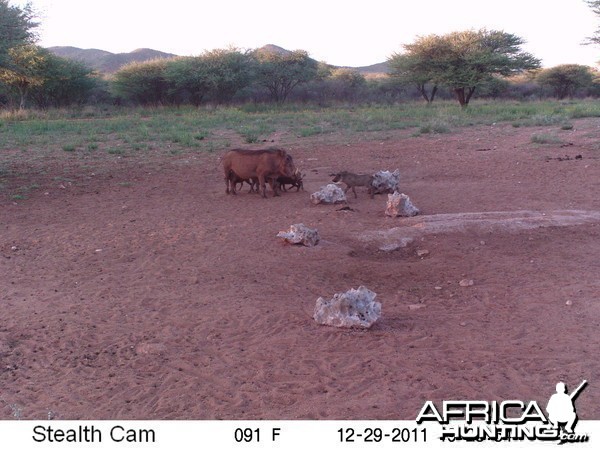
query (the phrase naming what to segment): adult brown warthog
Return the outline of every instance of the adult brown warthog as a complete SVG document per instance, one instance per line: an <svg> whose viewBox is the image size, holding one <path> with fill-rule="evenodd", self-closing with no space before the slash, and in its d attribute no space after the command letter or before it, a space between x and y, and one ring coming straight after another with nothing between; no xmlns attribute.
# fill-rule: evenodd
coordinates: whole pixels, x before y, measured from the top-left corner
<svg viewBox="0 0 600 450"><path fill-rule="evenodd" d="M296 169L291 156L281 149L248 150L242 149L235 149L227 152L223 158L223 166L226 185L226 194L230 193L235 194L234 179L250 179L257 178L263 197L266 197L266 188L265 181L269 180L275 196L279 195L278 189L275 181L279 176L292 177Z"/></svg>

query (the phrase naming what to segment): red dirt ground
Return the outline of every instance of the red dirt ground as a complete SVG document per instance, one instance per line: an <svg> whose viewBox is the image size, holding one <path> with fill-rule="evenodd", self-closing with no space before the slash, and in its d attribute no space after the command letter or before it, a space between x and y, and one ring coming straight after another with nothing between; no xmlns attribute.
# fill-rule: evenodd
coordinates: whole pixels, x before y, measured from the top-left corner
<svg viewBox="0 0 600 450"><path fill-rule="evenodd" d="M448 134L413 137L403 133L382 141L330 145L308 140L286 147L306 176L305 191L264 199L254 194L226 195L218 160L221 153L163 158L141 166L135 161L107 162L101 174L74 167L70 183L58 181L52 175L65 173L65 161L49 164L44 174L25 166L12 168L41 186L25 200L0 202L0 419L414 419L426 400L537 400L543 408L560 380L572 389L586 378L590 383L575 403L580 419L600 419L600 218L600 129L598 120L583 119L570 131L558 131L562 144L533 144L530 136L550 129L477 126ZM340 169L368 172L400 168L402 190L423 213L415 219L386 218L384 195L371 200L363 189L348 199L352 211L339 211L340 206L312 205L308 196L329 181L328 173ZM377 293L383 316L370 330L347 330L318 325L311 319L316 300L363 285ZM323 242L314 248L286 245L275 234L299 222L318 229ZM408 246L388 253L378 248L408 235L414 239ZM460 287L461 279L473 279L474 286ZM564 155L583 158L559 161Z"/></svg>

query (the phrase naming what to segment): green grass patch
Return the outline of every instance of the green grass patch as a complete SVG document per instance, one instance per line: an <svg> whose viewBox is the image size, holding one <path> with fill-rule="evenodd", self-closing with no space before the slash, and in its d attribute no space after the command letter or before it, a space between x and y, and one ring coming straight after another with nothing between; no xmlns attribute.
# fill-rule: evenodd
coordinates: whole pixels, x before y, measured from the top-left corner
<svg viewBox="0 0 600 450"><path fill-rule="evenodd" d="M308 137L317 135L322 134L325 132L323 127L315 125L315 126L304 127L299 129L298 134L299 137Z"/></svg>
<svg viewBox="0 0 600 450"><path fill-rule="evenodd" d="M560 102L551 100L524 102L474 100L468 108L461 108L455 101L436 101L430 105L420 102L407 102L394 105L363 105L319 107L315 105L293 104L286 105L250 104L234 107L186 108L147 108L87 107L71 110L63 109L0 114L0 164L13 161L15 157L33 159L52 157L63 152L75 152L80 148L88 151L80 153L83 159L100 148L104 151L93 154L95 159L104 154L144 157L151 154L176 155L188 152L212 152L226 149L231 143L222 136L237 134L244 143L252 144L268 140L276 132L289 141L314 137L321 139L324 143L359 138L363 140L380 139L381 133L400 130L411 130L414 135L439 134L452 132L468 126L507 123L515 127L548 126L563 130L571 129L573 120L585 117L600 117L600 102L591 100Z"/></svg>
<svg viewBox="0 0 600 450"><path fill-rule="evenodd" d="M531 140L532 143L541 144L558 144L562 143L561 139L555 135L553 134L541 133L536 134L532 135Z"/></svg>
<svg viewBox="0 0 600 450"><path fill-rule="evenodd" d="M442 121L435 120L418 128L418 132L413 135L428 134L432 133L437 134L449 133L451 131L449 126L446 122Z"/></svg>

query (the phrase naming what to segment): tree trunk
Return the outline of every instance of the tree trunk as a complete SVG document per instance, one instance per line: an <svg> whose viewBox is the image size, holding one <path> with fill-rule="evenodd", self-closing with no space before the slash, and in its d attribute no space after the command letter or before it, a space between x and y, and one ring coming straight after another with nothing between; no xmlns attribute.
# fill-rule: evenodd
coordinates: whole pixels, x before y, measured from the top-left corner
<svg viewBox="0 0 600 450"><path fill-rule="evenodd" d="M433 102L435 95L437 92L438 87L437 84L433 86L430 98L430 102Z"/></svg>
<svg viewBox="0 0 600 450"><path fill-rule="evenodd" d="M467 107L471 98L475 91L475 87L464 88L462 87L460 88L455 88L455 92L457 96L457 98L460 104L463 108Z"/></svg>
<svg viewBox="0 0 600 450"><path fill-rule="evenodd" d="M423 97L427 102L429 104L433 102L436 93L438 88L435 84L432 89L431 95L428 94L425 87L425 83L418 85L418 89Z"/></svg>
<svg viewBox="0 0 600 450"><path fill-rule="evenodd" d="M469 88L468 88L467 92L466 101L466 105L468 105L471 98L475 91L476 86L475 88L474 86Z"/></svg>
<svg viewBox="0 0 600 450"><path fill-rule="evenodd" d="M459 101L460 106L464 108L467 105L466 100L465 93L465 89L463 88L455 88L455 90L454 90L457 97L458 103Z"/></svg>
<svg viewBox="0 0 600 450"><path fill-rule="evenodd" d="M20 96L19 109L21 111L25 109L27 92L27 87L25 86L19 86L19 92Z"/></svg>
<svg viewBox="0 0 600 450"><path fill-rule="evenodd" d="M426 101L429 105L430 101L429 98L425 89L425 84L418 84L418 89L422 96Z"/></svg>

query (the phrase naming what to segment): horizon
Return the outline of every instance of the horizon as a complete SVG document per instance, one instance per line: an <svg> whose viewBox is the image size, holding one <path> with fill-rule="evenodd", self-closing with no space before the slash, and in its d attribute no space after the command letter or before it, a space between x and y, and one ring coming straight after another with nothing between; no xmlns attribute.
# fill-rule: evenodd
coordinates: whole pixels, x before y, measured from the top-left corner
<svg viewBox="0 0 600 450"><path fill-rule="evenodd" d="M185 0L171 0L169 10L155 4L140 0L120 1L30 0L38 21L39 46L47 47L72 47L102 50L114 53L128 53L142 47L182 56L198 55L213 49L231 47L251 49L271 44L290 50L303 49L313 58L336 66L363 67L384 62L394 53L401 52L403 44L411 43L419 36L482 28L502 30L517 35L526 42L521 48L542 60L543 67L552 67L561 64L579 64L597 67L600 57L598 46L582 44L594 33L600 22L584 0L557 0L550 2L539 0L507 0L495 7L496 3L470 0L423 0L416 9L386 0L372 0L368 7L336 1L324 2L306 0L300 8L283 7L273 0L258 0L252 3L229 0L204 6ZM28 1L14 0L9 3L22 7Z"/></svg>

